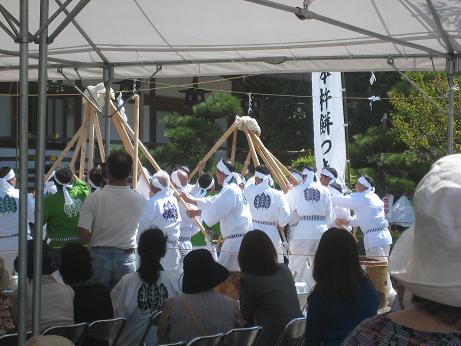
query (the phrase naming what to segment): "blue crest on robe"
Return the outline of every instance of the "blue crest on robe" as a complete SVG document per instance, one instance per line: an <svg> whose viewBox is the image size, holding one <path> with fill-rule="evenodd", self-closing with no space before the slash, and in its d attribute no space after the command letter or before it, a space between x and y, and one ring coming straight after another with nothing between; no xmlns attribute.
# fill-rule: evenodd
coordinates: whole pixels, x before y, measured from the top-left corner
<svg viewBox="0 0 461 346"><path fill-rule="evenodd" d="M168 201L168 202L163 204L163 209L164 211L162 215L165 220L169 221L173 221L173 222L177 221L178 217L178 211L175 205L172 203Z"/></svg>
<svg viewBox="0 0 461 346"><path fill-rule="evenodd" d="M263 193L256 195L255 199L254 200L254 207L257 209L261 208L268 209L271 205L271 200L270 195L267 195Z"/></svg>

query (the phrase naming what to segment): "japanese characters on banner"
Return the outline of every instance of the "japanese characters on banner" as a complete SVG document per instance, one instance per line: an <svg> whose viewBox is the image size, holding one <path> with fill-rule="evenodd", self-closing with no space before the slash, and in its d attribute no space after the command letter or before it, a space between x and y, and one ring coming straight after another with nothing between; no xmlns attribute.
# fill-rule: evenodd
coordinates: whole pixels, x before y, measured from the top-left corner
<svg viewBox="0 0 461 346"><path fill-rule="evenodd" d="M325 166L329 166L337 169L339 182L344 183L346 160L346 150L343 109L341 74L340 72L320 72L312 73L313 116L314 142L314 147L317 170L319 171Z"/></svg>
<svg viewBox="0 0 461 346"><path fill-rule="evenodd" d="M382 200L384 204L384 208L385 218L388 219L391 217L392 217L392 209L394 197L394 195L390 194L385 194Z"/></svg>

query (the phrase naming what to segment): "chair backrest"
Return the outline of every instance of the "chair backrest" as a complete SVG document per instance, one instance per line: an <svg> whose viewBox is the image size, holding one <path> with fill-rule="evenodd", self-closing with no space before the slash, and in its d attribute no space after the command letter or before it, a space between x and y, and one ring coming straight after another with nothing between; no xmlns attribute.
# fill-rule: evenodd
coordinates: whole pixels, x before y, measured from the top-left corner
<svg viewBox="0 0 461 346"><path fill-rule="evenodd" d="M96 341L107 342L112 346L116 345L117 340L119 335L123 328L126 318L116 318L114 319L100 320L92 322L88 327L87 331L85 334L85 339L91 339Z"/></svg>
<svg viewBox="0 0 461 346"><path fill-rule="evenodd" d="M296 318L292 320L287 324L282 332L276 345L279 346L298 346L304 338L305 334L306 322L306 317L302 317L300 318Z"/></svg>
<svg viewBox="0 0 461 346"><path fill-rule="evenodd" d="M17 333L13 333L11 334L7 334L0 336L0 346L17 346L18 344L18 340L19 336ZM32 332L27 332L26 339L30 338L32 334Z"/></svg>
<svg viewBox="0 0 461 346"><path fill-rule="evenodd" d="M251 346L255 345L259 337L262 327L258 326L247 328L239 328L233 329L225 333L225 335L222 344L229 346L235 345L244 346Z"/></svg>
<svg viewBox="0 0 461 346"><path fill-rule="evenodd" d="M307 305L308 301L309 292L302 292L304 293L299 293L297 294L299 303L300 304L301 312L304 314L306 314Z"/></svg>
<svg viewBox="0 0 461 346"><path fill-rule="evenodd" d="M139 346L143 346L145 345L145 341L147 337L152 326L158 326L159 320L162 313L162 311L157 311L157 312L153 314L150 318L149 322L143 335L140 342Z"/></svg>
<svg viewBox="0 0 461 346"><path fill-rule="evenodd" d="M75 344L79 344L84 334L88 327L88 323L85 322L66 326L59 326L51 327L43 331L41 335L56 335L64 337L70 340Z"/></svg>
<svg viewBox="0 0 461 346"><path fill-rule="evenodd" d="M180 342L172 343L164 344L160 344L156 346L185 346L186 344L186 342L180 341Z"/></svg>
<svg viewBox="0 0 461 346"><path fill-rule="evenodd" d="M224 332L219 334L198 337L191 340L187 343L187 346L219 346L224 336Z"/></svg>

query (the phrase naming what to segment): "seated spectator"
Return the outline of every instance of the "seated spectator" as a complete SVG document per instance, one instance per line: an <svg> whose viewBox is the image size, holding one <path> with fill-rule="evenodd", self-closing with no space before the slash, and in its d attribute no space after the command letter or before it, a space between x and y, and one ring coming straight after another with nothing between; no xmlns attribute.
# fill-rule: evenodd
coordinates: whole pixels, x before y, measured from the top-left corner
<svg viewBox="0 0 461 346"><path fill-rule="evenodd" d="M162 311L166 300L170 297L176 296L180 293L179 285L180 275L175 271L163 271L160 261L166 255L166 245L167 239L161 230L157 229L148 229L141 234L138 246L138 252L140 260L140 264L138 271L124 275L117 285L113 288L111 295L114 308L115 317L126 317L127 320L118 341L118 345L138 345L149 323L150 317L159 311ZM153 330L148 334L147 345L156 345L156 330Z"/></svg>
<svg viewBox="0 0 461 346"><path fill-rule="evenodd" d="M30 337L24 345L27 346L71 346L76 345L69 340L69 339L59 336L55 335L37 335L39 336Z"/></svg>
<svg viewBox="0 0 461 346"><path fill-rule="evenodd" d="M67 242L71 241L76 242L80 242L80 238L77 232L77 225L79 218L80 210L84 201L90 192L85 182L74 177L72 170L68 167L61 167L56 170L54 175L51 179L54 181L57 188L57 192L46 196L44 200L44 223L46 223L46 233L51 248L61 248Z"/></svg>
<svg viewBox="0 0 461 346"><path fill-rule="evenodd" d="M241 273L240 308L243 319L253 324L264 327L257 345L273 345L278 338L286 324L293 319L302 316L293 277L288 267L284 264L278 263L276 250L269 236L261 230L255 230L247 233L243 238L238 257Z"/></svg>
<svg viewBox="0 0 461 346"><path fill-rule="evenodd" d="M44 240L43 242L42 273L41 302L41 315L40 326L43 329L58 325L68 325L74 323L74 311L73 306L74 292L71 287L57 282L51 275L57 268L50 255L50 249ZM27 309L26 324L27 330L32 330L32 302L33 286L32 282L33 274L34 255L33 240L29 240L27 244L27 276L29 280L27 290ZM18 292L16 289L10 297L13 307L14 320L17 326L18 318Z"/></svg>
<svg viewBox="0 0 461 346"><path fill-rule="evenodd" d="M92 322L96 320L113 318L113 309L109 289L100 283L92 284L89 281L93 274L92 270L91 257L88 249L81 244L77 243L67 243L61 250L61 265L59 271L61 275L63 282L73 288L75 294L73 303L74 309L74 317L75 323L86 322Z"/></svg>
<svg viewBox="0 0 461 346"><path fill-rule="evenodd" d="M212 289L230 277L227 269L213 260L211 253L203 248L189 252L184 259L184 272L182 286L184 294L167 300L159 322L158 334L160 343L187 341L196 337L224 332L238 326L239 314L237 302L229 297L217 293Z"/></svg>
<svg viewBox="0 0 461 346"><path fill-rule="evenodd" d="M345 229L331 228L322 235L314 261L313 276L316 282L313 290L308 299L308 304L306 328L306 345L339 345L357 325L367 318L376 315L379 305L379 297L376 290L360 266L357 246L354 237Z"/></svg>
<svg viewBox="0 0 461 346"><path fill-rule="evenodd" d="M447 156L437 161L416 188L413 201L415 213L415 224L403 233L395 245L389 260L390 273L402 287L403 295L399 292L402 310L376 316L365 321L356 328L345 341L344 345L461 345L461 218L459 209L461 198L461 154Z"/></svg>

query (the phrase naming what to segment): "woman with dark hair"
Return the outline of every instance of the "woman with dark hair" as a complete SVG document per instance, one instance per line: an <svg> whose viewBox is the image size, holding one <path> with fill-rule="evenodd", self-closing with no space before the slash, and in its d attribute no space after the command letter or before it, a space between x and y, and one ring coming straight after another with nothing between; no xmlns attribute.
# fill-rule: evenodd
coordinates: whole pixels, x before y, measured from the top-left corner
<svg viewBox="0 0 461 346"><path fill-rule="evenodd" d="M81 244L77 243L67 243L61 250L61 265L59 271L64 283L72 287L75 294L73 303L74 307L74 315L75 323L86 322L92 322L96 320L113 318L113 309L109 291L104 285L97 283L92 285L89 281L93 273L90 253L88 249Z"/></svg>
<svg viewBox="0 0 461 346"><path fill-rule="evenodd" d="M111 292L111 296L114 309L115 317L126 317L127 320L118 341L119 345L138 345L149 322L151 316L157 312L162 311L166 300L170 297L178 295L180 291L179 286L179 274L175 271L164 271L160 263L161 259L165 256L167 239L163 232L159 229L148 229L141 234L138 245L138 252L140 261L140 265L137 272L125 274ZM156 330L152 329L148 336L147 345L156 345Z"/></svg>
<svg viewBox="0 0 461 346"><path fill-rule="evenodd" d="M54 248L59 248L63 247L65 243L70 241L75 242L80 242L80 238L77 232L77 224L79 219L80 209L89 192L88 186L82 181L74 177L74 175L70 167L64 166L56 170L52 179L57 187L57 192L51 195L47 195L44 200L44 223L46 223L46 232L47 236L50 241L50 246Z"/></svg>
<svg viewBox="0 0 461 346"><path fill-rule="evenodd" d="M241 286L240 295L240 307L242 318L250 323L254 323L263 327L258 345L273 345L281 333L285 325L293 319L302 316L293 278L289 269L286 265L277 263L277 254L274 246L268 235L260 230L254 230L247 233L243 238L238 256L241 273L240 282Z"/></svg>
<svg viewBox="0 0 461 346"><path fill-rule="evenodd" d="M353 329L366 318L376 315L379 305L379 298L376 290L365 274L360 265L357 247L355 239L346 229L330 228L321 237L314 261L313 275L316 284L308 299L308 305L306 329L306 345L340 345Z"/></svg>

